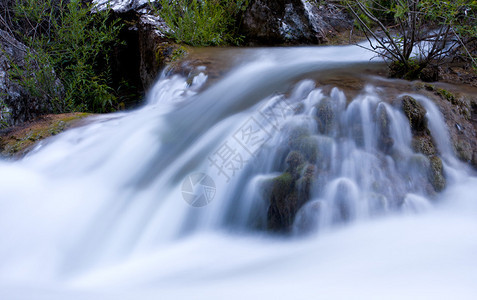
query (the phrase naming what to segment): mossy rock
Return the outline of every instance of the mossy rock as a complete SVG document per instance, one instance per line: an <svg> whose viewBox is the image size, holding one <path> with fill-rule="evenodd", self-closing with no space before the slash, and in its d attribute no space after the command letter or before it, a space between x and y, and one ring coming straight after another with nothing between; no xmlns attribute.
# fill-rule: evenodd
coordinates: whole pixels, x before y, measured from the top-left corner
<svg viewBox="0 0 477 300"><path fill-rule="evenodd" d="M453 104L457 104L456 102L456 98L454 94L444 89L437 89L436 92L439 95L444 99L452 103Z"/></svg>
<svg viewBox="0 0 477 300"><path fill-rule="evenodd" d="M427 132L427 120L425 116L427 112L423 106L419 102L413 98L409 96L404 96L401 101L402 105L402 109L409 121L410 122L410 126L413 132Z"/></svg>
<svg viewBox="0 0 477 300"><path fill-rule="evenodd" d="M401 62L397 61L393 61L389 66L388 73L389 77L394 78L401 78L407 80L414 80L419 79L422 68L420 65L412 61L409 61L409 67L408 67Z"/></svg>
<svg viewBox="0 0 477 300"><path fill-rule="evenodd" d="M459 138L458 139L454 144L454 149L457 157L461 160L468 163L471 163L473 159L473 150L472 146L469 141Z"/></svg>
<svg viewBox="0 0 477 300"><path fill-rule="evenodd" d="M335 126L335 118L336 118L331 99L323 99L320 103L316 105L316 119L318 127L318 131L322 134L327 135L331 135L332 131Z"/></svg>
<svg viewBox="0 0 477 300"><path fill-rule="evenodd" d="M300 141L302 138L310 136L311 133L309 129L302 127L295 127L290 130L288 137L288 144L291 149L295 150L299 148Z"/></svg>
<svg viewBox="0 0 477 300"><path fill-rule="evenodd" d="M298 151L291 151L287 156L285 162L286 160L287 168L287 172L292 173L290 174L295 174L297 171L298 166L302 165L304 163L305 159L302 154Z"/></svg>
<svg viewBox="0 0 477 300"><path fill-rule="evenodd" d="M431 65L433 66L427 66L422 69L419 74L419 79L420 79L425 82L435 82L439 80L439 69L437 66Z"/></svg>
<svg viewBox="0 0 477 300"><path fill-rule="evenodd" d="M435 91L436 89L436 87L430 83L422 82L418 81L420 82L415 82L415 84L414 85L416 90L422 90L431 91Z"/></svg>
<svg viewBox="0 0 477 300"><path fill-rule="evenodd" d="M56 135L73 126L80 120L92 114L87 113L67 113L69 114L47 115L42 117L35 121L16 127L11 128L3 134L0 135L0 154L4 157L15 158L19 158L26 154L29 150L33 148L34 144L43 139Z"/></svg>
<svg viewBox="0 0 477 300"><path fill-rule="evenodd" d="M461 115L467 120L470 120L472 116L472 107L471 100L461 95L458 95L454 94L447 90L443 89L438 89L434 92L438 95L443 99L453 104L455 111Z"/></svg>
<svg viewBox="0 0 477 300"><path fill-rule="evenodd" d="M298 207L297 206L298 197L295 191L295 180L291 173L286 172L281 175L273 179L270 203L267 214L267 226L269 230L279 232L288 231L293 222Z"/></svg>
<svg viewBox="0 0 477 300"><path fill-rule="evenodd" d="M378 147L382 152L387 153L391 150L394 144L394 140L391 135L390 126L390 122L389 117L384 104L380 103L377 109L377 114L378 138Z"/></svg>
<svg viewBox="0 0 477 300"><path fill-rule="evenodd" d="M417 136L414 136L412 142L412 147L415 152L418 152L428 156L437 154L437 149L433 141L431 136L427 135L421 135Z"/></svg>
<svg viewBox="0 0 477 300"><path fill-rule="evenodd" d="M440 157L436 155L434 155L429 157L430 162L429 179L430 182L436 192L441 192L446 186L446 180L443 171L443 165L442 161Z"/></svg>
<svg viewBox="0 0 477 300"><path fill-rule="evenodd" d="M311 188L315 180L315 175L317 171L317 169L315 165L311 164L308 164L303 167L302 174L302 175L296 182L296 188L300 197L301 203L298 204L302 204L308 201L310 196Z"/></svg>
<svg viewBox="0 0 477 300"><path fill-rule="evenodd" d="M312 163L316 163L319 155L318 139L314 136L302 136L301 138L297 139L293 149L301 153L303 156L307 161Z"/></svg>

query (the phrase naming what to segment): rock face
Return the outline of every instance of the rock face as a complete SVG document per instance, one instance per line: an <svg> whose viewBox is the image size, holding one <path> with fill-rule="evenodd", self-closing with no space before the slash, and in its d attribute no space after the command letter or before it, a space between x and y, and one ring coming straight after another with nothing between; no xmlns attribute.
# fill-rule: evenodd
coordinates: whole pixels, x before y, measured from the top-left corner
<svg viewBox="0 0 477 300"><path fill-rule="evenodd" d="M99 10L111 8L112 14L112 18L120 18L123 24L128 24L124 28L121 36L126 42L126 46L117 51L116 68L115 72L121 72L124 77L129 79L127 80L141 86L141 90L146 90L150 87L157 77L159 72L170 62L175 50L179 48L172 40L167 37L166 33L170 30L161 18L155 15L151 9L151 2L153 6L155 1L141 0L93 0Z"/></svg>
<svg viewBox="0 0 477 300"><path fill-rule="evenodd" d="M48 99L40 93L33 95L33 92L20 84L12 78L9 74L14 70L15 66L22 72L30 72L27 76L33 80L33 86L40 87L36 79L38 67L27 60L28 53L32 51L26 46L17 40L6 31L0 30L0 125L9 126L21 123L32 119L37 116L51 111L51 104ZM57 93L60 98L62 87L57 79L54 72L43 74L43 84L48 85L49 92Z"/></svg>
<svg viewBox="0 0 477 300"><path fill-rule="evenodd" d="M470 164L477 169L477 97L475 92L461 92L457 90L452 91L429 84L418 87L437 104L445 119L454 148L454 152L459 159Z"/></svg>
<svg viewBox="0 0 477 300"><path fill-rule="evenodd" d="M249 6L245 13L242 26L242 32L249 43L256 44L317 44L325 42L327 38L338 32L352 27L352 23L346 14L333 5L329 4L318 5L306 0L251 0Z"/></svg>
<svg viewBox="0 0 477 300"><path fill-rule="evenodd" d="M401 100L402 109L409 121L409 122L413 136L412 146L416 152L421 153L427 157L429 161L427 169L428 180L435 192L440 192L446 187L446 180L443 171L442 161L437 150L435 143L432 138L428 126L426 116L427 111L420 103L410 96L404 96Z"/></svg>
<svg viewBox="0 0 477 300"><path fill-rule="evenodd" d="M117 13L126 13L137 10L145 8L149 2L149 0L94 0L91 2L95 3L100 10L109 8ZM153 2L155 1L150 1Z"/></svg>

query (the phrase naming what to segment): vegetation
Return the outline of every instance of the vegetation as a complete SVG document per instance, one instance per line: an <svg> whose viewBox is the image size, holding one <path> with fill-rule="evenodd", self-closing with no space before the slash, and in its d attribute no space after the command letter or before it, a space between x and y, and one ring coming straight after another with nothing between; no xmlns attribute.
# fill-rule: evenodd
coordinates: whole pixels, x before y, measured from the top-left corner
<svg viewBox="0 0 477 300"><path fill-rule="evenodd" d="M115 110L117 97L112 87L112 76L110 68L110 60L113 48L120 43L118 37L121 26L115 21L109 22L108 17L109 11L104 11L92 13L91 4L86 4L80 0L7 0L2 8L1 25L32 49L25 57L25 66L15 65L10 77L28 90L33 97L47 98L55 113L77 111L105 112ZM61 82L55 83L54 71ZM57 93L60 85L63 93Z"/></svg>
<svg viewBox="0 0 477 300"><path fill-rule="evenodd" d="M6 121L6 119L9 114L7 106L2 102L0 100L0 129L1 129L8 126L8 124Z"/></svg>
<svg viewBox="0 0 477 300"><path fill-rule="evenodd" d="M171 30L170 36L178 42L196 46L205 46L229 44L240 44L241 38L238 34L238 21L241 15L248 5L248 0L178 0L174 1L166 0L158 0L161 8L155 12L162 17Z"/></svg>
<svg viewBox="0 0 477 300"><path fill-rule="evenodd" d="M450 56L457 56L464 54L466 59L470 61L473 66L477 67L475 57L475 50L468 47L475 47L477 39L477 1L462 0L446 1L420 0L390 0L386 1L360 0L358 1L344 1L347 6L358 22L360 27L370 42L370 49L391 62L391 69L397 76L412 79L416 78L424 68L431 65L436 66L442 63L444 59Z"/></svg>

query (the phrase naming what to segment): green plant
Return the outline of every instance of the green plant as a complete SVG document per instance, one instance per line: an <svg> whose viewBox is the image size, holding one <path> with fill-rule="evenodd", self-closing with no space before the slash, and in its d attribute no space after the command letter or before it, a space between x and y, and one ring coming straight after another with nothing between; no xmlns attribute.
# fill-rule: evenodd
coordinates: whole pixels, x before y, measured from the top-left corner
<svg viewBox="0 0 477 300"><path fill-rule="evenodd" d="M178 42L184 43L195 46L201 46L220 45L229 43L236 44L241 41L241 37L237 35L238 27L236 22L239 16L245 9L248 5L248 0L178 0L174 1L166 0L159 0L161 9L156 11L164 20L171 30L170 35Z"/></svg>
<svg viewBox="0 0 477 300"><path fill-rule="evenodd" d="M7 127L9 125L7 120L10 114L10 113L6 104L1 100L0 101L0 129ZM3 95L1 94L0 94L1 97Z"/></svg>
<svg viewBox="0 0 477 300"><path fill-rule="evenodd" d="M50 101L52 107L55 112L81 111L104 112L114 110L116 105L116 97L111 86L112 79L109 60L111 56L113 47L119 44L118 35L121 28L117 21L109 21L109 14L107 10L92 13L92 5L80 0L16 0L11 13L15 16L11 21L15 26L17 34L33 51L27 54L25 63L23 67L16 66L11 76L31 93L35 97L47 97ZM58 94L51 90L56 85L50 81L54 69L64 88L63 96L58 98Z"/></svg>

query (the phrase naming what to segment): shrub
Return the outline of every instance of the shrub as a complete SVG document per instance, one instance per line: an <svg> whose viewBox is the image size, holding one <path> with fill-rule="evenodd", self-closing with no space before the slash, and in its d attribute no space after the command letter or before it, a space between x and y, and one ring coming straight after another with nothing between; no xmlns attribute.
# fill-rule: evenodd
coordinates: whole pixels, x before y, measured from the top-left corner
<svg viewBox="0 0 477 300"><path fill-rule="evenodd" d="M177 0L173 1L169 0L158 0L161 7L157 12L171 29L170 35L178 42L184 43L195 46L223 45L228 43L237 44L241 41L241 37L237 33L238 29L237 20L248 4L248 0Z"/></svg>
<svg viewBox="0 0 477 300"><path fill-rule="evenodd" d="M11 27L16 31L18 37L34 51L27 54L27 59L23 68L15 67L11 77L28 89L33 96L41 96L49 98L52 107L55 112L83 111L104 112L114 110L116 99L111 84L111 71L109 67L109 60L112 53L113 46L119 44L118 35L121 28L117 21L108 22L109 11L103 11L92 13L92 5L79 0L16 0L9 15L13 15L10 20ZM54 69L64 88L64 95L60 98L51 92L52 83L46 80ZM35 76L30 76L33 71Z"/></svg>
<svg viewBox="0 0 477 300"><path fill-rule="evenodd" d="M471 52L467 49L467 45L476 39L477 27L476 17L477 9L477 1L460 0L448 1L416 0L360 1L344 1L360 25L370 42L370 49L402 69L401 74L408 74L418 72L430 64L437 65L450 55L457 55L464 50L469 58L475 62ZM395 19L391 22L396 26L388 27L390 14ZM376 27L381 30L379 34L375 31Z"/></svg>

